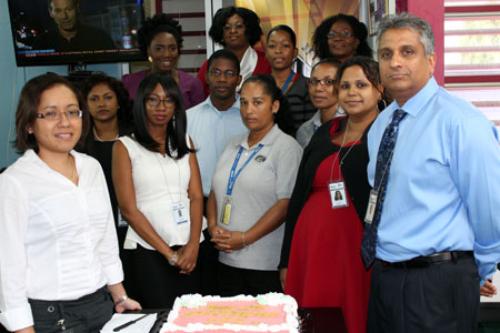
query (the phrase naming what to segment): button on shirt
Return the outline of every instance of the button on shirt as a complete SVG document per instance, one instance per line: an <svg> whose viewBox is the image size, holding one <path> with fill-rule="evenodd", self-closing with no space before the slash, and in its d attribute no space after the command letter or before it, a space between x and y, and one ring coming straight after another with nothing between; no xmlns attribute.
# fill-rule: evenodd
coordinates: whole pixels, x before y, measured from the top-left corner
<svg viewBox="0 0 500 333"><path fill-rule="evenodd" d="M228 180L231 168L240 147L244 149L238 164L238 170L245 163L258 144L248 148L247 136L236 138L230 142L218 161L216 170L213 180L213 187L218 209L218 225L231 231L245 231L249 229L280 199L289 199L293 189L302 153L302 149L292 137L284 133L275 125L259 143L264 144L262 148L243 170L236 180L231 197L232 201L231 218L228 225L220 223L221 210L224 204ZM278 228L251 244L240 250L229 253L219 252L219 261L229 266L246 269L263 270L277 270L284 233L284 223Z"/></svg>
<svg viewBox="0 0 500 333"><path fill-rule="evenodd" d="M115 284L123 280L122 266L119 259L117 238L105 178L99 163L94 158L73 151L79 177L79 185L75 184L46 165L33 150L29 150L0 176L0 321L8 330L16 330L33 325L31 309L27 299L50 300L73 300L92 293L104 285Z"/></svg>
<svg viewBox="0 0 500 333"><path fill-rule="evenodd" d="M399 132L390 170L390 174L378 232L376 257L389 262L403 261L418 256L425 256L437 252L459 250L473 250L477 261L480 275L483 280L492 275L500 258L500 150L497 130L482 114L467 102L457 98L438 86L432 77L425 86L401 107L395 101L383 111L371 127L368 137L369 157L368 174L370 183L373 187L377 156L381 138L396 109L401 108L409 114L399 125Z"/></svg>
<svg viewBox="0 0 500 333"><path fill-rule="evenodd" d="M187 111L187 127L188 133L192 139L196 150L197 158L200 168L203 190L205 196L209 195L211 187L211 182L215 169L216 163L229 141L236 136L242 135L248 132L242 121L240 114L240 103L238 97L233 105L227 111L220 111L213 106L209 96L205 101Z"/></svg>

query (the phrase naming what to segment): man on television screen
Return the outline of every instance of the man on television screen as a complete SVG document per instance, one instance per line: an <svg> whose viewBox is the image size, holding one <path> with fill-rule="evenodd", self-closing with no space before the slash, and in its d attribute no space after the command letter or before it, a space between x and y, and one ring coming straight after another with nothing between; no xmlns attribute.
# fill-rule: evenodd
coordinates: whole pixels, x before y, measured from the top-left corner
<svg viewBox="0 0 500 333"><path fill-rule="evenodd" d="M116 48L111 38L105 31L83 24L79 20L79 0L48 0L48 9L50 17L54 20L56 28L48 31L36 38L33 45L33 49L37 50L44 49L53 49L61 52L74 51L97 50L114 49Z"/></svg>

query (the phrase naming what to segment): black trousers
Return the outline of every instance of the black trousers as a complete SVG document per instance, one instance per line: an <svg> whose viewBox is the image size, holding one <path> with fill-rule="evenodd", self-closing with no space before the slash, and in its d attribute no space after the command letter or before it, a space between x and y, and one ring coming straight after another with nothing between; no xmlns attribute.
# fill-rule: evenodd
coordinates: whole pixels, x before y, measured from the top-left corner
<svg viewBox="0 0 500 333"><path fill-rule="evenodd" d="M397 268L388 266L379 261L375 262L372 272L371 291L369 304L368 323L368 333L468 333L477 331L480 299L479 290L480 281L473 256L445 262L434 263L422 268Z"/></svg>
<svg viewBox="0 0 500 333"><path fill-rule="evenodd" d="M53 301L29 300L33 314L35 331L38 333L54 333L58 332L75 333L92 333L99 332L106 322L109 321L113 313L113 302L105 287L103 287L94 293L73 301Z"/></svg>
<svg viewBox="0 0 500 333"><path fill-rule="evenodd" d="M220 295L225 297L234 296L242 294L249 295L253 295L264 294L270 292L282 292L278 271L266 271L243 269L229 266L219 262L218 273L218 278Z"/></svg>
<svg viewBox="0 0 500 333"><path fill-rule="evenodd" d="M156 251L148 250L138 245L136 250L125 250L127 253L127 263L129 267L125 270L130 290L126 290L129 296L139 301L144 309L160 309L171 308L176 297L185 294L199 293L200 289L200 278L199 269L195 268L189 275L185 274L180 274L180 270L176 267L171 266L163 255ZM179 247L171 247L176 251ZM199 263L198 259L197 267Z"/></svg>

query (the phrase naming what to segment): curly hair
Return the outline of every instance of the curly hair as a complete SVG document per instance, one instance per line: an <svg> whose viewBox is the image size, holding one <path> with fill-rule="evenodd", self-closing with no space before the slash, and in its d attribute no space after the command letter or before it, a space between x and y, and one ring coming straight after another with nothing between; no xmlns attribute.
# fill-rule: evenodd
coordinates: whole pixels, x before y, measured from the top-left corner
<svg viewBox="0 0 500 333"><path fill-rule="evenodd" d="M332 55L329 49L327 36L333 24L337 22L345 22L350 26L354 34L355 38L359 40L359 44L356 51L356 55L372 57L373 52L367 42L368 32L365 24L361 22L355 17L351 15L342 14L338 14L333 16L329 17L322 21L315 31L312 38L314 52L319 59L324 59L332 56Z"/></svg>
<svg viewBox="0 0 500 333"><path fill-rule="evenodd" d="M143 54L147 56L147 51L154 37L159 33L167 32L173 35L176 41L178 49L180 50L183 44L182 31L182 27L179 22L164 13L160 13L162 14L157 14L150 18L146 19L142 27L138 31L138 39L139 47Z"/></svg>
<svg viewBox="0 0 500 333"><path fill-rule="evenodd" d="M214 16L212 25L209 30L209 35L213 41L222 45L225 46L225 43L223 39L223 28L229 18L234 15L238 15L243 19L245 27L245 35L248 42L251 46L255 45L259 41L261 36L263 33L260 24L260 19L254 11L241 7L230 6L219 9Z"/></svg>

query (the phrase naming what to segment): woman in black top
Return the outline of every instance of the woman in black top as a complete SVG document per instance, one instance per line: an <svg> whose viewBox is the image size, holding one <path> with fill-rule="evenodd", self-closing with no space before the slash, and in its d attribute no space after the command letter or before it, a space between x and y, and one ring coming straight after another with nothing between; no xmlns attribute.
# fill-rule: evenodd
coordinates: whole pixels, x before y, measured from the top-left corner
<svg viewBox="0 0 500 333"><path fill-rule="evenodd" d="M318 331L328 331L339 324L335 319L334 309L340 309L348 332L365 332L369 289L369 273L365 270L360 253L364 216L370 190L366 169L368 162L366 135L369 127L378 115L377 103L383 97L377 62L365 57L352 57L340 66L336 78L339 103L348 116L334 118L321 126L316 132L304 152L293 193L289 204L280 264L282 281L285 292L296 299L300 308L310 313L311 323L315 326L308 328ZM327 311L318 313L318 307Z"/></svg>
<svg viewBox="0 0 500 333"><path fill-rule="evenodd" d="M120 256L123 262L122 246L126 233L126 224L121 218L119 214L117 201L111 177L111 164L112 148L115 141L121 136L128 134L132 131L132 127L131 104L127 90L119 80L102 74L97 74L91 76L85 83L83 90L83 95L86 100L91 118L91 126L84 141L84 144L81 150L97 159L103 168L110 196L111 203L119 240Z"/></svg>

